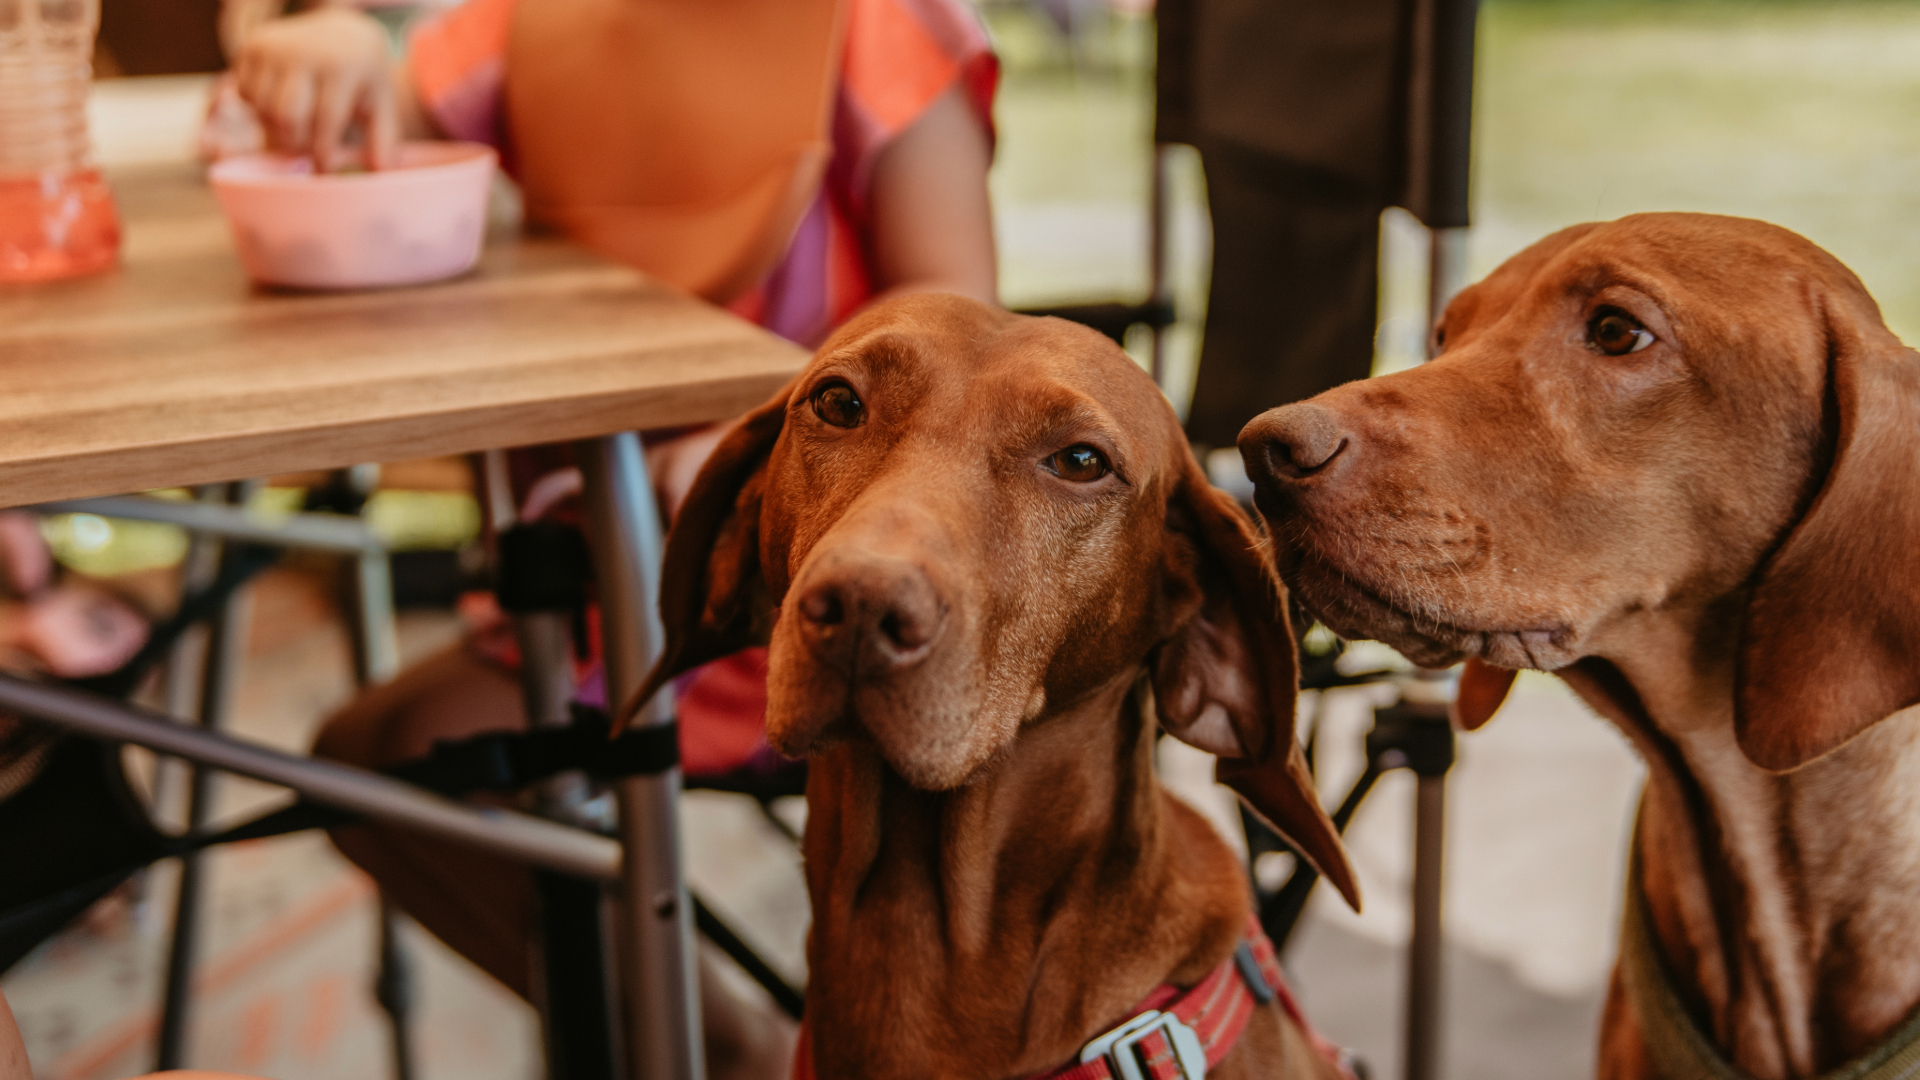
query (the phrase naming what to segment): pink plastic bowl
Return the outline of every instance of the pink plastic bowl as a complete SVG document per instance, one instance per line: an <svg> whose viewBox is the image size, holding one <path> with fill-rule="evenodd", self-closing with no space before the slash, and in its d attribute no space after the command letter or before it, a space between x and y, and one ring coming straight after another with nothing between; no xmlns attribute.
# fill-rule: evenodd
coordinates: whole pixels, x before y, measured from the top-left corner
<svg viewBox="0 0 1920 1080"><path fill-rule="evenodd" d="M414 142L399 147L397 167L375 172L314 175L310 159L277 154L250 154L221 161L211 168L209 178L230 224L241 260L252 278L265 283L311 289L345 289L396 286L437 280L464 272L476 263L485 233L488 191L497 156L485 145L455 142Z"/></svg>

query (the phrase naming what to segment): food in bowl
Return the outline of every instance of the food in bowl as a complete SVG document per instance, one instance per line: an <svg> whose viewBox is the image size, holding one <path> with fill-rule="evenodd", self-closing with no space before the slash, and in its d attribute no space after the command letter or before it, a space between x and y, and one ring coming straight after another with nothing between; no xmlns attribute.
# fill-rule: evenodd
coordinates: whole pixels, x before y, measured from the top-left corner
<svg viewBox="0 0 1920 1080"><path fill-rule="evenodd" d="M456 142L408 142L398 147L395 166L383 170L316 174L310 158L271 153L249 154L220 161L211 168L209 178L231 227L239 257L251 277L263 283L309 289L358 289L416 284L455 276L477 262L486 227L488 192L497 159L493 150L485 145Z"/></svg>

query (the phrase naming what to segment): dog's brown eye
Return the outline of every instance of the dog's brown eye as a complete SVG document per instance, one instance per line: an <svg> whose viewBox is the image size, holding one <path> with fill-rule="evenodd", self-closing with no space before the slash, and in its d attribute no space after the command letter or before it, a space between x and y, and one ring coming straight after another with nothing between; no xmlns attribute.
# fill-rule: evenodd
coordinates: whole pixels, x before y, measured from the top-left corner
<svg viewBox="0 0 1920 1080"><path fill-rule="evenodd" d="M864 404L851 386L844 381L834 380L826 383L815 390L811 398L811 404L817 416L829 425L842 428L853 428L863 423L865 418Z"/></svg>
<svg viewBox="0 0 1920 1080"><path fill-rule="evenodd" d="M1062 479L1079 483L1090 483L1107 475L1111 470L1106 458L1098 449L1086 444L1077 444L1057 452L1046 459L1044 465Z"/></svg>
<svg viewBox="0 0 1920 1080"><path fill-rule="evenodd" d="M1597 317L1589 326L1589 342L1602 353L1617 356L1639 351L1652 343L1655 337L1629 316L1619 312L1606 312Z"/></svg>

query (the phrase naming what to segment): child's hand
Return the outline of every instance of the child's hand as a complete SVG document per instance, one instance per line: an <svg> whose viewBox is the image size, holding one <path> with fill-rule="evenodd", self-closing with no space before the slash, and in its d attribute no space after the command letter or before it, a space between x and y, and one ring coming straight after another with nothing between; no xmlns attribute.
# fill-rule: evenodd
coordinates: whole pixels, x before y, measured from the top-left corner
<svg viewBox="0 0 1920 1080"><path fill-rule="evenodd" d="M148 638L149 626L141 616L120 599L90 584L59 584L21 605L0 605L0 641L38 660L51 675L68 680L112 673L133 658Z"/></svg>
<svg viewBox="0 0 1920 1080"><path fill-rule="evenodd" d="M400 125L390 77L391 62L384 29L363 12L341 7L324 7L314 11L273 21L258 28L245 41L234 69L240 94L262 118L271 146L284 151L312 155L317 169L328 171L346 162L340 144L349 125L357 121L364 131L368 167L379 169L391 163Z"/></svg>

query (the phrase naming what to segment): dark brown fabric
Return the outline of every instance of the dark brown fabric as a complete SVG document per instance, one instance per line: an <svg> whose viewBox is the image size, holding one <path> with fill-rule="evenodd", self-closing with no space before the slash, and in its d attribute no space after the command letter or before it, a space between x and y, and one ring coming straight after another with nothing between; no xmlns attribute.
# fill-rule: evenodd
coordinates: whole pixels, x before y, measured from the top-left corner
<svg viewBox="0 0 1920 1080"><path fill-rule="evenodd" d="M1202 144L1214 230L1212 281L1201 362L1187 425L1188 437L1209 447L1232 446L1245 423L1266 409L1304 399L1370 373L1378 305L1378 222L1385 203L1362 187L1330 174L1263 157L1241 149L1209 141Z"/></svg>
<svg viewBox="0 0 1920 1080"><path fill-rule="evenodd" d="M1370 372L1377 312L1378 217L1404 187L1410 0L1163 0L1156 11L1160 30L1156 138L1196 145L1203 155L1214 234L1213 280L1199 377L1187 430L1191 439L1209 446L1232 446L1242 424L1266 408L1312 396Z"/></svg>
<svg viewBox="0 0 1920 1080"><path fill-rule="evenodd" d="M1161 33L1157 137L1162 141L1219 140L1262 155L1341 175L1391 199L1400 182L1405 134L1405 26L1412 16L1410 0L1163 0L1156 13Z"/></svg>
<svg viewBox="0 0 1920 1080"><path fill-rule="evenodd" d="M1157 0L1154 11L1156 42L1156 92L1154 137L1156 142L1191 144L1197 139L1192 100L1194 23L1199 0Z"/></svg>

